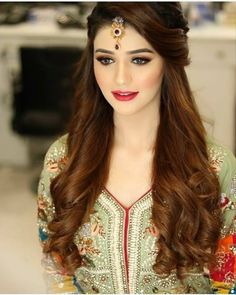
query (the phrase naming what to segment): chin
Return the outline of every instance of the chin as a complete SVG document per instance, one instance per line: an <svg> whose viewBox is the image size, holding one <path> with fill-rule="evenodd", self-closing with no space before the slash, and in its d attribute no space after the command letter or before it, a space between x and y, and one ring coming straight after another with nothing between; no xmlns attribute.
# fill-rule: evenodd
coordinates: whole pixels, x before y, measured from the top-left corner
<svg viewBox="0 0 236 295"><path fill-rule="evenodd" d="M140 111L140 110L135 109L133 108L134 109L129 108L131 109L127 108L126 109L122 108L124 109L113 108L114 112L115 113L119 115L129 116L134 115Z"/></svg>

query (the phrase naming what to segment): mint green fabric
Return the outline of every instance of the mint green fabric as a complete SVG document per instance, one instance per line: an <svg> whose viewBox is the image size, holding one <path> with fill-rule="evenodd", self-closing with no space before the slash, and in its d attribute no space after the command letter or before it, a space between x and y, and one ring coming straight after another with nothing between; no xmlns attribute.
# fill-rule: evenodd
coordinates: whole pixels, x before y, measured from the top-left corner
<svg viewBox="0 0 236 295"><path fill-rule="evenodd" d="M235 272L226 275L220 280L216 280L218 272L212 277L208 270L200 271L194 269L187 274L183 285L177 278L174 271L167 279L157 275L152 269L158 250L155 245L158 237L158 231L153 223L151 218L152 200L152 191L148 192L132 206L127 212L105 188L98 197L94 205L95 212L90 215L90 220L79 228L75 235L74 240L79 252L83 258L83 265L76 270L74 276L67 276L65 270L60 265L60 258L54 252L50 255L43 254L42 264L45 271L45 277L49 293L82 293L81 289L85 293L143 293L147 294L156 293L211 293L218 290L230 290L235 284ZM224 225L222 229L222 239L236 235L236 160L234 156L227 148L209 141L208 146L210 162L219 177L221 188L221 196L224 201L228 200L227 204L221 208L224 220ZM50 181L62 171L67 159L66 136L63 136L52 145L46 155L38 192L38 223L40 240L43 245L48 238L48 223L52 220L55 211L50 192ZM219 271L224 271L226 260L219 266ZM128 266L127 268L125 252L126 247L128 252ZM232 246L232 256L235 264L235 253ZM125 236L128 240L125 246Z"/></svg>

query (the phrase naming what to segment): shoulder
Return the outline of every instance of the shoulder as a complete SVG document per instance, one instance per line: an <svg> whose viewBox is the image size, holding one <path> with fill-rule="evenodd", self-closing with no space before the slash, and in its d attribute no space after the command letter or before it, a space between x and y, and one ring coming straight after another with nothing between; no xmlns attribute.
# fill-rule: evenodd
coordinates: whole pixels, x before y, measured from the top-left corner
<svg viewBox="0 0 236 295"><path fill-rule="evenodd" d="M219 180L221 197L221 208L224 215L224 233L229 232L230 227L234 222L234 226L236 226L236 222L233 220L236 220L236 159L233 153L226 147L218 143L212 141L208 143L209 159L211 165L215 170Z"/></svg>
<svg viewBox="0 0 236 295"><path fill-rule="evenodd" d="M67 139L68 135L66 134L65 134L52 143L47 152L45 157L44 164L44 169L48 171L46 172L53 173L59 173L64 167L67 161Z"/></svg>
<svg viewBox="0 0 236 295"><path fill-rule="evenodd" d="M236 159L233 153L226 147L212 140L208 140L207 142L210 165L212 166L219 178L219 180L222 186L225 182L229 182L233 180L236 176Z"/></svg>
<svg viewBox="0 0 236 295"><path fill-rule="evenodd" d="M221 234L222 234L222 238L227 236L231 234L236 234L236 159L232 152L226 147L215 142L210 142L208 145L209 157L210 163L217 173L220 185L221 199L221 208L223 216L223 226Z"/></svg>
<svg viewBox="0 0 236 295"><path fill-rule="evenodd" d="M48 238L49 231L48 228L48 222L52 221L54 217L55 212L55 208L53 199L51 194L51 190L50 188L52 180L58 175L64 166L66 162L67 152L66 144L67 140L67 135L64 135L51 144L46 154L44 162L44 166L40 176L38 188L38 216L39 236L42 243L44 243Z"/></svg>
<svg viewBox="0 0 236 295"><path fill-rule="evenodd" d="M216 293L227 293L223 291L229 292L231 288L233 289L235 282L235 266L236 260L234 247L236 236L236 160L234 154L226 147L218 143L212 141L208 143L209 159L210 163L217 173L219 180L221 193L220 203L222 215L222 220L223 222L221 230L221 236L218 242L218 245L216 253L216 265L211 270L212 287L216 289Z"/></svg>
<svg viewBox="0 0 236 295"><path fill-rule="evenodd" d="M43 209L47 208L47 215L51 215L48 217L52 218L54 210L54 206L52 201L50 189L51 181L61 172L67 161L67 135L64 135L51 144L46 154L42 171L40 175L39 183L38 188L38 193L39 209ZM44 218L43 216L39 217L43 220Z"/></svg>

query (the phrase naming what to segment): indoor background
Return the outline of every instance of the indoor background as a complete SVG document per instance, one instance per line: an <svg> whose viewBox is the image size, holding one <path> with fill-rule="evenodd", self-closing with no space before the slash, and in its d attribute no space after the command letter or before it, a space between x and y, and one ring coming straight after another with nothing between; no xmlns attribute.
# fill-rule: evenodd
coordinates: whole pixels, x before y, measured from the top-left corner
<svg viewBox="0 0 236 295"><path fill-rule="evenodd" d="M18 2L12 3L0 2L0 200L1 204L0 209L0 293L44 293L45 291L40 263L41 251L37 236L36 213L37 185L45 153L51 143L59 136L65 132L70 115L74 86L73 73L76 64L86 43L86 18L95 4L94 2L36 2L24 3ZM186 70L198 105L207 130L217 140L236 152L235 130L236 98L236 2L182 2L183 7L190 24L189 40L191 63Z"/></svg>

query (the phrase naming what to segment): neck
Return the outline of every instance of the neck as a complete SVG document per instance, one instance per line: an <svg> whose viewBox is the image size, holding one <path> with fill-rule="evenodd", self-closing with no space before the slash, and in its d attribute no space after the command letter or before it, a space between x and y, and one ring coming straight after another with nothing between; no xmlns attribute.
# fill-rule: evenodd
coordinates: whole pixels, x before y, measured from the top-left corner
<svg viewBox="0 0 236 295"><path fill-rule="evenodd" d="M125 115L117 113L114 113L114 124L115 146L119 148L124 148L132 151L141 152L149 152L153 151L156 139L157 131L159 124L160 119L159 112L159 107L155 107L154 108L152 104L152 108L144 110L131 115Z"/></svg>

